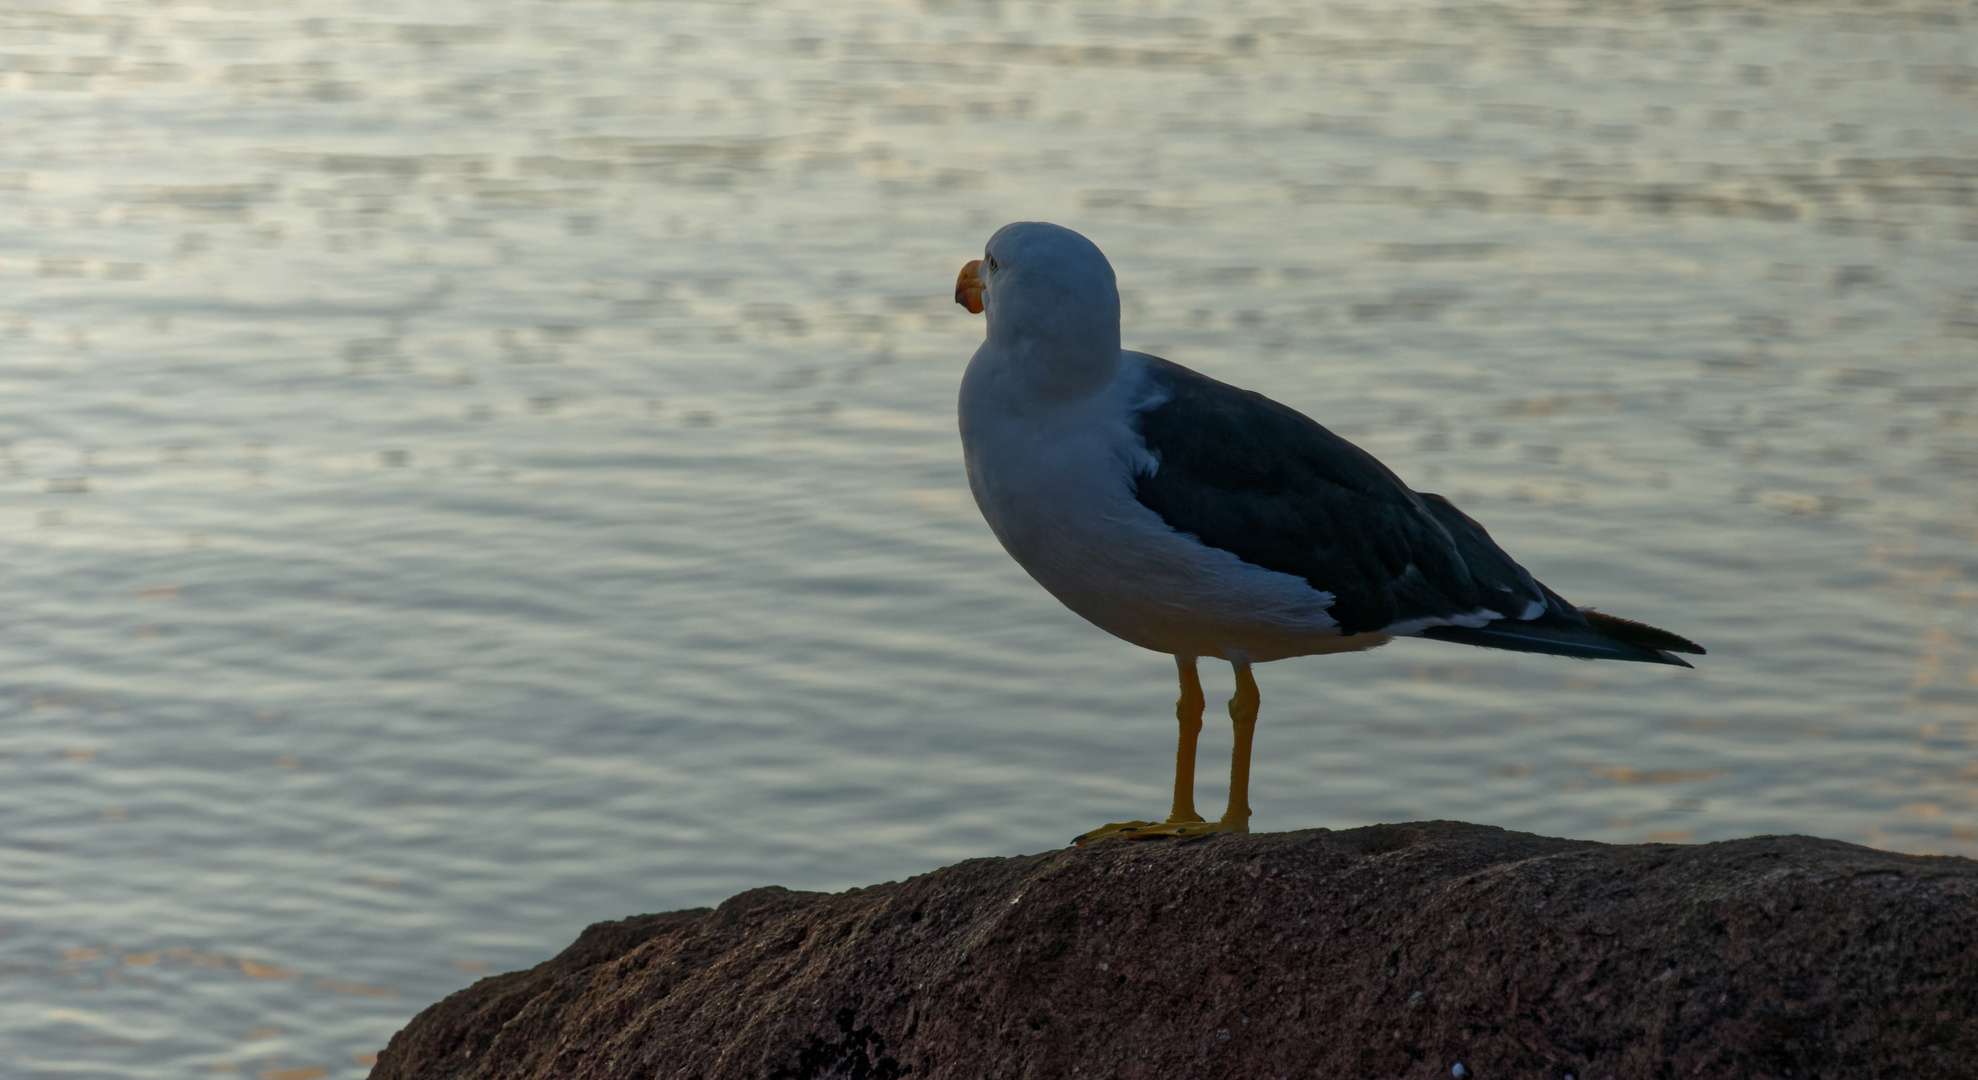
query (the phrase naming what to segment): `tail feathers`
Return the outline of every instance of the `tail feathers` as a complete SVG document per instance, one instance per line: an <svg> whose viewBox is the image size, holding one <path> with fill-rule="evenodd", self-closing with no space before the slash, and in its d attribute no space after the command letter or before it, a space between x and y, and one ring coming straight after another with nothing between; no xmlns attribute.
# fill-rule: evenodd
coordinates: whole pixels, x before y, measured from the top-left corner
<svg viewBox="0 0 1978 1080"><path fill-rule="evenodd" d="M1693 666L1672 653L1704 654L1704 648L1678 635L1644 624L1588 611L1567 615L1551 612L1531 621L1502 620L1477 628L1446 626L1429 627L1420 635L1437 640L1508 650L1583 658L1653 663L1686 667Z"/></svg>
<svg viewBox="0 0 1978 1080"><path fill-rule="evenodd" d="M1701 655L1707 653L1703 647L1677 634L1642 623L1604 614L1590 610L1580 612L1590 626L1609 637L1648 649Z"/></svg>

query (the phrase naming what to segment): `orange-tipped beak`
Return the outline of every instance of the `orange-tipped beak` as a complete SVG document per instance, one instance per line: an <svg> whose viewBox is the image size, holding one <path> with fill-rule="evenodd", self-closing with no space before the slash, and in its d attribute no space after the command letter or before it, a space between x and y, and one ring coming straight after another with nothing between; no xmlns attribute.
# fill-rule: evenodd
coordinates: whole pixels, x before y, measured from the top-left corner
<svg viewBox="0 0 1978 1080"><path fill-rule="evenodd" d="M985 287L978 275L978 271L982 264L982 260L972 260L963 267L958 277L955 289L955 302L965 307L970 313L979 314L984 310L982 296Z"/></svg>

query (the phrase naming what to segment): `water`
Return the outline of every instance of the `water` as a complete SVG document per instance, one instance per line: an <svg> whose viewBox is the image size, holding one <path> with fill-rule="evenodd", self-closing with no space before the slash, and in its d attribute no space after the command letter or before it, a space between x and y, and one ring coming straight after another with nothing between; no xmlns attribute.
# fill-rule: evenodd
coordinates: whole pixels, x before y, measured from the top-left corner
<svg viewBox="0 0 1978 1080"><path fill-rule="evenodd" d="M1127 342L1299 406L1463 507L1567 597L1683 632L1711 647L1698 672L1550 660L1427 643L1267 665L1253 798L1260 830L1441 817L1620 843L1805 831L1903 851L1978 854L1978 74L1969 3L1620 6L1033 4L250 3L195 6L52 0L0 10L0 611L0 1070L13 1077L353 1076L413 1012L480 975L538 962L595 919L709 903L759 883L828 890L902 877L965 857L1047 850L1097 822L1164 812L1171 765L1172 667L1070 617L1002 555L967 498L952 417L956 382L981 326L949 301L954 272L1004 220L1041 217L1081 228L1112 254L1126 292ZM1218 807L1227 732L1210 725L1200 802Z"/></svg>

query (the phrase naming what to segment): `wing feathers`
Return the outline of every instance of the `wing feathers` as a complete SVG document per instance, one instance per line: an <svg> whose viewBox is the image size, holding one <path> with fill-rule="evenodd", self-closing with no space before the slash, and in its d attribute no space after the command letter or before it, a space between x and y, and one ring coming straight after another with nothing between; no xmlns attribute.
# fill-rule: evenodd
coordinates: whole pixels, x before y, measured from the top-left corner
<svg viewBox="0 0 1978 1080"><path fill-rule="evenodd" d="M1151 356L1147 368L1164 392L1158 403L1138 414L1139 431L1157 467L1136 477L1135 497L1174 528L1255 565L1303 578L1314 588L1336 597L1330 612L1345 634L1374 632L1399 624L1462 617L1483 609L1519 616L1545 598L1535 580L1492 542L1485 531L1440 497L1417 495L1374 457L1308 418L1268 398L1217 381Z"/></svg>
<svg viewBox="0 0 1978 1080"><path fill-rule="evenodd" d="M1674 633L1642 623L1604 614L1589 609L1581 613L1590 626L1608 637L1646 649L1702 655L1707 652L1703 647Z"/></svg>
<svg viewBox="0 0 1978 1080"><path fill-rule="evenodd" d="M1264 568L1299 577L1336 599L1329 611L1342 633L1399 632L1443 621L1468 622L1489 612L1504 615L1485 626L1429 625L1415 633L1440 640L1522 651L1689 666L1671 653L1703 653L1702 647L1668 631L1576 608L1535 579L1496 544L1485 529L1440 495L1414 492L1374 457L1296 411L1252 392L1224 384L1157 357L1144 358L1159 393L1135 418L1154 467L1135 477L1135 498L1173 528Z"/></svg>

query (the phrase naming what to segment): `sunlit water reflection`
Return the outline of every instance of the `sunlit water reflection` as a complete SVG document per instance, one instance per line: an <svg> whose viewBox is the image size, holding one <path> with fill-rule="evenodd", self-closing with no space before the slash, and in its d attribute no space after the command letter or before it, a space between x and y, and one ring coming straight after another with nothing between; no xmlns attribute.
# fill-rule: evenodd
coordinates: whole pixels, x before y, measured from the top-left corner
<svg viewBox="0 0 1978 1080"><path fill-rule="evenodd" d="M1162 810L1171 760L1171 665L1077 622L1003 556L967 499L951 417L957 377L981 330L946 294L956 270L1004 220L1045 217L1083 229L1112 253L1126 291L1128 343L1276 396L1358 440L1421 488L1447 493L1566 596L1687 633L1712 648L1698 673L1557 661L1426 643L1267 666L1253 802L1264 830L1443 816L1613 842L1806 831L1908 851L1978 854L1978 84L1969 5L1477 6L984 4L230 3L208 7L52 1L0 11L0 481L5 725L0 727L0 1070L11 1076L350 1076L414 1010L486 972L534 963L594 919L708 903L757 883L833 889L913 874L967 856L1042 850L1097 822Z"/></svg>

